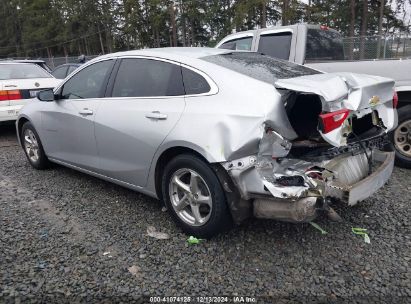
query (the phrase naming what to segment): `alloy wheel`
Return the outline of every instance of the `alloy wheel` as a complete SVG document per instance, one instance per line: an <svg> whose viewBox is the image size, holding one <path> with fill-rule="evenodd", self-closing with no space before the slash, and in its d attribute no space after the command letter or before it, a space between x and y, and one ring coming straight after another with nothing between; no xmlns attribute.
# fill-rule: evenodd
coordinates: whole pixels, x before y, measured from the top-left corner
<svg viewBox="0 0 411 304"><path fill-rule="evenodd" d="M172 176L169 183L169 192L171 204L174 210L180 219L191 226L202 226L209 220L212 210L212 200L211 193L208 186L203 178L198 173L191 169L183 168L176 171Z"/></svg>
<svg viewBox="0 0 411 304"><path fill-rule="evenodd" d="M400 124L397 128L394 133L394 144L396 149L402 154L407 157L411 157L411 120L407 120Z"/></svg>
<svg viewBox="0 0 411 304"><path fill-rule="evenodd" d="M27 154L31 162L37 162L39 159L39 147L37 139L33 131L29 129L26 129L24 133L24 147Z"/></svg>

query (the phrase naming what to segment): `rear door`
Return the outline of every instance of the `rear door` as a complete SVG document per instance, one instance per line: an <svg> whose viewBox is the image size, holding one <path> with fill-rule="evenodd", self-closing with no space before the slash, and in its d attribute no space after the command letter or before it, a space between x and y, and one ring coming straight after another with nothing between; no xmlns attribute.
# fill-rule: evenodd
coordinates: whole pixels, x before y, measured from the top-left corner
<svg viewBox="0 0 411 304"><path fill-rule="evenodd" d="M99 153L102 173L112 178L137 186L145 186L152 159L157 149L178 121L185 107L184 92L181 70L181 66L177 63L157 59L139 58L123 58L118 67L117 75L110 80L110 88L109 97L104 99L100 106L95 119L95 132Z"/></svg>

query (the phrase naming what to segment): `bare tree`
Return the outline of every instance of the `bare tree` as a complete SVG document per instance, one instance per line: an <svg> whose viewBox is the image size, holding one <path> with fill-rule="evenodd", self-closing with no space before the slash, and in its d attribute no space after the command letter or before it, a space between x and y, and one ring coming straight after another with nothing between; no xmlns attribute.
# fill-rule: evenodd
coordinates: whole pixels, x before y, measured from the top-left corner
<svg viewBox="0 0 411 304"><path fill-rule="evenodd" d="M356 2L355 0L351 0L350 3L350 13L351 11L350 18L349 37L351 37L351 40L349 50L349 59L351 60L353 59L353 55L354 43L353 38L355 34L356 13Z"/></svg>
<svg viewBox="0 0 411 304"><path fill-rule="evenodd" d="M365 43L367 31L368 19L368 0L363 0L362 17L361 29L360 34L360 59L364 59L365 47Z"/></svg>
<svg viewBox="0 0 411 304"><path fill-rule="evenodd" d="M281 13L282 25L285 26L283 25L288 25L288 14L289 4L289 0L283 0L282 3L282 15Z"/></svg>
<svg viewBox="0 0 411 304"><path fill-rule="evenodd" d="M172 35L171 46L177 47L177 36L176 19L175 8L173 3L171 3L169 8L170 12L171 26Z"/></svg>
<svg viewBox="0 0 411 304"><path fill-rule="evenodd" d="M380 58L381 48L382 37L382 33L383 29L382 28L383 24L384 12L385 2L384 0L380 0L379 14L378 25L378 35L377 54L377 58Z"/></svg>
<svg viewBox="0 0 411 304"><path fill-rule="evenodd" d="M261 22L261 28L266 28L267 24L267 4L266 0L264 0L262 1L262 5Z"/></svg>
<svg viewBox="0 0 411 304"><path fill-rule="evenodd" d="M308 0L308 5L306 7L306 11L307 21L310 22L311 22L311 10L312 0Z"/></svg>

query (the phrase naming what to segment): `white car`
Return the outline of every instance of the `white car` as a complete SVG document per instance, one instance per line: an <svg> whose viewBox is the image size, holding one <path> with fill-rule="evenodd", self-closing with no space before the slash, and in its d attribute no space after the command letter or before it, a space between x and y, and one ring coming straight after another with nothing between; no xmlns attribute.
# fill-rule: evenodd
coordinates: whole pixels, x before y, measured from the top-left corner
<svg viewBox="0 0 411 304"><path fill-rule="evenodd" d="M37 92L44 89L53 88L61 82L46 71L35 64L30 63L0 62L0 122L17 120L16 119L21 108L32 98L36 97Z"/></svg>
<svg viewBox="0 0 411 304"><path fill-rule="evenodd" d="M386 148L388 132L397 126L396 105L393 80L375 76L346 73L324 74L309 68L256 53L204 48L166 48L133 51L104 55L82 65L53 90L45 90L39 93L37 98L22 109L16 123L19 140L31 165L37 169L45 169L49 162L57 163L104 179L163 200L171 215L187 234L199 237L210 237L224 229L233 220L238 223L250 216L296 222L309 222L324 213L333 219L340 219L331 206L338 202L352 206L369 197L387 182L393 169L395 153Z"/></svg>

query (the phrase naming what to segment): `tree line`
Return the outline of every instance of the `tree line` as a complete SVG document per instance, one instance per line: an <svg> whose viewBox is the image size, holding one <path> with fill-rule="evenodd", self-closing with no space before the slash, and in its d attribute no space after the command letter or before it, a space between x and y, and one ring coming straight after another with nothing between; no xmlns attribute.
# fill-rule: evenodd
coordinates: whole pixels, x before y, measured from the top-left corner
<svg viewBox="0 0 411 304"><path fill-rule="evenodd" d="M406 10L411 0L307 0L144 0L0 0L0 57L39 57L64 56L84 54L88 55L109 53L114 51L154 47L177 46L212 46L223 37L235 31L267 27L273 25L285 25L303 22L325 25L337 29L345 36L364 36L403 31L409 32L410 26L406 18Z"/></svg>

